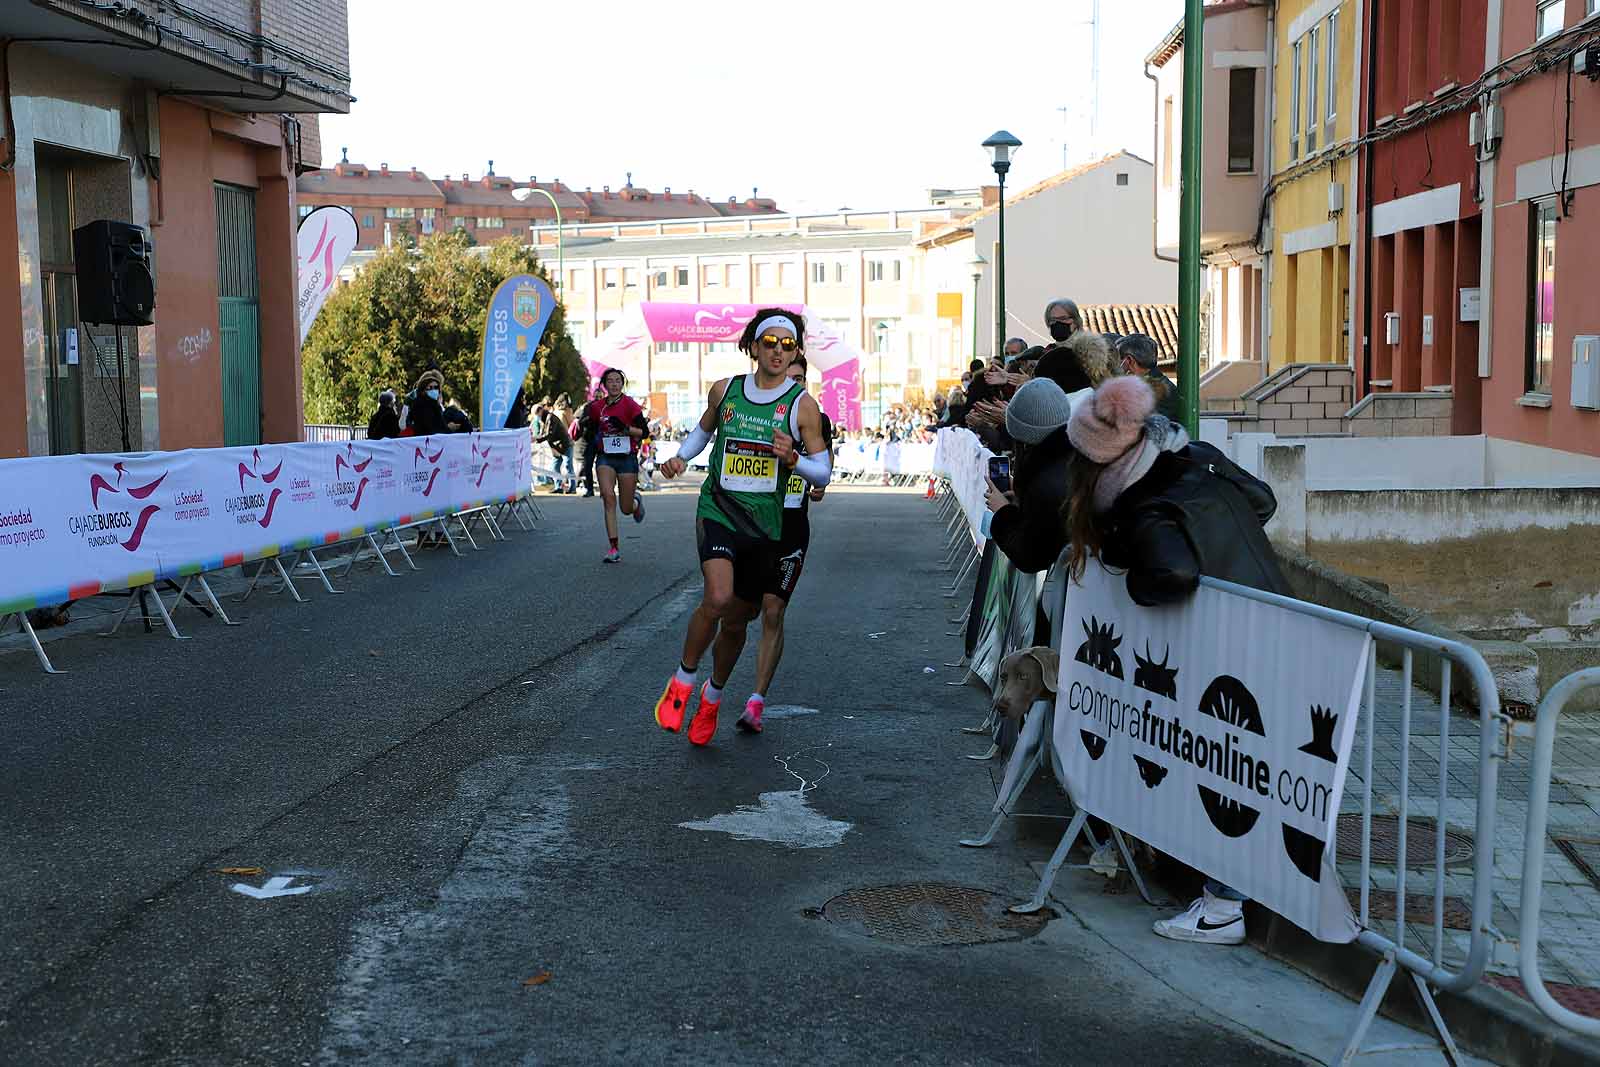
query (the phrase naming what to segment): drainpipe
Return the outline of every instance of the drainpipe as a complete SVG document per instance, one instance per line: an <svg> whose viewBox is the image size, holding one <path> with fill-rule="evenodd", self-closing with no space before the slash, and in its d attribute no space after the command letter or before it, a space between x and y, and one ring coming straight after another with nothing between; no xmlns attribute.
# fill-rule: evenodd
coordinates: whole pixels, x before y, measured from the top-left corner
<svg viewBox="0 0 1600 1067"><path fill-rule="evenodd" d="M1352 400L1357 402L1370 392L1373 364L1373 325L1374 319L1372 270L1373 258L1373 242L1371 219L1375 196L1373 146L1369 145L1357 153L1358 160L1365 154L1367 164L1361 189L1362 207L1359 213L1364 220L1362 238L1364 251L1362 284L1364 319L1360 326L1362 337L1361 370L1359 376L1361 396L1352 395ZM1366 83L1365 102L1370 117L1376 107L1378 68L1380 55L1378 14L1375 7L1370 30L1361 29L1371 44ZM1390 150L1394 151L1396 146L1391 143ZM1358 111L1356 117L1359 122L1361 117ZM1361 81L1358 72L1357 85Z"/></svg>
<svg viewBox="0 0 1600 1067"><path fill-rule="evenodd" d="M1158 222L1161 186L1158 166L1153 176L1153 253L1156 260L1173 263L1179 263L1178 257L1163 255L1160 250ZM1158 142L1160 137L1160 125L1162 112L1160 82L1157 76L1151 73L1150 66L1147 60L1143 68L1145 77L1151 81L1154 95L1154 104Z"/></svg>
<svg viewBox="0 0 1600 1067"><path fill-rule="evenodd" d="M1478 373L1480 378L1490 378L1492 371L1492 350L1495 312L1494 285L1495 222L1497 191L1498 150L1490 154L1483 165L1482 188L1484 199L1481 210L1480 269L1480 330ZM1500 62L1504 8L1504 0L1489 0L1486 35L1485 70L1490 69ZM1492 108L1499 79L1498 75L1486 89L1485 96Z"/></svg>
<svg viewBox="0 0 1600 1067"><path fill-rule="evenodd" d="M1263 199L1274 174L1276 70L1276 3L1267 7L1266 50L1267 54L1266 87L1264 98L1264 151L1262 195ZM1260 332L1261 352L1261 377L1264 381L1269 375L1271 347L1273 262L1271 203L1263 205L1266 216L1265 232L1267 239L1264 253Z"/></svg>

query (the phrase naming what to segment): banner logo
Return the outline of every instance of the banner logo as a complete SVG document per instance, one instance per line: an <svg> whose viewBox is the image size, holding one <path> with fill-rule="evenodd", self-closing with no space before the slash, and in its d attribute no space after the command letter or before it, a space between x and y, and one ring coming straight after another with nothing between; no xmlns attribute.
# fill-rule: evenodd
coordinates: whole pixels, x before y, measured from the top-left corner
<svg viewBox="0 0 1600 1067"><path fill-rule="evenodd" d="M68 531L79 536L92 548L117 544L130 553L138 551L150 521L161 510L158 505L148 504L141 507L136 518L131 510L101 510L100 495L125 495L134 501L143 501L149 498L164 481L170 472L164 471L152 481L136 486L123 486L127 472L123 461L112 465L117 477L114 483L98 473L90 474L88 485L92 511L68 517Z"/></svg>
<svg viewBox="0 0 1600 1067"><path fill-rule="evenodd" d="M530 284L519 284L514 292L513 301L513 316L516 322L526 330L531 329L539 317L541 302L540 291Z"/></svg>
<svg viewBox="0 0 1600 1067"><path fill-rule="evenodd" d="M347 443L345 450L335 455L334 470L334 481L325 487L327 494L334 503L340 506L348 506L351 511L358 510L364 491L371 480L363 475L373 460L370 456L356 463L354 443Z"/></svg>
<svg viewBox="0 0 1600 1067"><path fill-rule="evenodd" d="M436 451L430 454L426 451L431 445L431 438L425 438L422 444L414 447L413 464L413 472L406 477L406 484L415 491L419 489L422 497L430 497L440 472L438 465L445 451L444 445L439 445ZM417 468L426 463L426 470Z"/></svg>
<svg viewBox="0 0 1600 1067"><path fill-rule="evenodd" d="M283 460L269 470L263 470L260 449L253 449L250 464L240 462L237 466L239 494L224 501L225 510L234 516L238 524L254 523L265 530L270 526L277 503L283 492L281 488L274 485L282 472ZM247 482L260 484L247 487Z"/></svg>

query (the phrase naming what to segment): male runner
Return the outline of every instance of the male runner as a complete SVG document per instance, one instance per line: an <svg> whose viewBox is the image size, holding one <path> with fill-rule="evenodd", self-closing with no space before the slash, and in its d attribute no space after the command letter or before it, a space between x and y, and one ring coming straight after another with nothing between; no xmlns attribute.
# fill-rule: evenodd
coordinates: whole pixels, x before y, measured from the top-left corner
<svg viewBox="0 0 1600 1067"><path fill-rule="evenodd" d="M713 449L696 512L697 537L704 581L703 598L689 622L680 664L656 705L655 718L662 728L677 732L693 694L699 660L714 641L713 667L688 728L690 743L706 746L714 736L722 692L744 646L747 626L758 610L775 563L774 551L782 535L787 466L811 486L826 487L832 471L823 436L820 409L803 385L789 381L786 370L804 348L805 324L799 313L773 307L756 313L742 334L738 346L756 361L753 373L717 382L708 393L708 407L676 455L661 466L663 477L674 479L710 444ZM803 456L795 448L797 437L806 448Z"/></svg>
<svg viewBox="0 0 1600 1067"><path fill-rule="evenodd" d="M825 488L808 486L798 474L792 472L788 475L784 506L782 535L777 550L776 564L770 573L762 602L762 627L758 653L755 691L747 701L744 712L736 722L736 729L760 734L766 696L783 653L785 616L789 601L799 581L810 542L809 503L823 499ZM804 385L808 368L804 355L799 355L789 367L788 378ZM833 428L826 414L820 416L826 450L831 458Z"/></svg>

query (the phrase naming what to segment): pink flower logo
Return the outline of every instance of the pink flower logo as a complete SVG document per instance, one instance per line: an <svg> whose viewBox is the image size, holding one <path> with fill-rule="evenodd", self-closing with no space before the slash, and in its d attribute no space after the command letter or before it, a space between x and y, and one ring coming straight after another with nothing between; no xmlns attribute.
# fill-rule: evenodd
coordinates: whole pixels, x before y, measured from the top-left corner
<svg viewBox="0 0 1600 1067"><path fill-rule="evenodd" d="M89 481L91 505L95 511L99 511L101 494L125 494L134 500L146 500L163 483L169 472L165 471L152 481L142 485L123 487L123 481L127 474L124 462L118 462L112 465L117 477L114 484L98 473L91 475ZM161 510L158 505L150 504L143 507L133 524L132 531L127 539L118 543L127 551L133 552L138 550L150 519Z"/></svg>

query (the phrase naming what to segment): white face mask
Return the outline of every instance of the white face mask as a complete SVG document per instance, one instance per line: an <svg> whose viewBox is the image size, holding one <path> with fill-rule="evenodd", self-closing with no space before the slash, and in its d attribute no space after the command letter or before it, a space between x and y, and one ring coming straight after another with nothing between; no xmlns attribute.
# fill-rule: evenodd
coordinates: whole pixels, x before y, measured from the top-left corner
<svg viewBox="0 0 1600 1067"><path fill-rule="evenodd" d="M430 389L426 391L426 395L433 400L438 400L440 396L440 391L437 389Z"/></svg>

